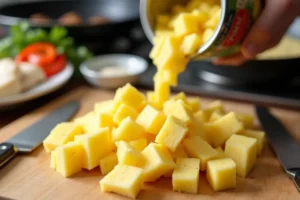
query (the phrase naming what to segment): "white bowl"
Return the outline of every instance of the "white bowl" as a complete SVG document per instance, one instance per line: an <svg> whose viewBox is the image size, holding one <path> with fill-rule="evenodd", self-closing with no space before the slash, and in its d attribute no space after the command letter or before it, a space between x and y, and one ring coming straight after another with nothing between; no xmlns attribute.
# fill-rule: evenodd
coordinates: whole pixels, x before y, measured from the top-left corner
<svg viewBox="0 0 300 200"><path fill-rule="evenodd" d="M124 54L109 54L105 55L97 56L81 64L80 71L83 75L86 81L95 86L104 88L113 89L120 87L128 83L134 84L139 78L141 74L147 70L148 64L146 60L140 57L134 55ZM117 66L128 73L122 74L104 74L100 71L111 66Z"/></svg>

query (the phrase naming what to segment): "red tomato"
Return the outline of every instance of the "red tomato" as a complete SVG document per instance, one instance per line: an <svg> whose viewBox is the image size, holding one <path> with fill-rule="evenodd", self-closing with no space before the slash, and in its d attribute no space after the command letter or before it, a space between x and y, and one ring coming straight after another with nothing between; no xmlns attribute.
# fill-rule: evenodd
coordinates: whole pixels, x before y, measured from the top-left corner
<svg viewBox="0 0 300 200"><path fill-rule="evenodd" d="M16 62L24 62L28 61L29 62L37 65L43 67L41 66L47 65L52 62L53 62L56 57L56 50L54 46L50 43L40 42L41 43L36 43L29 45L22 50L17 56L16 58Z"/></svg>
<svg viewBox="0 0 300 200"><path fill-rule="evenodd" d="M53 62L50 63L46 65L42 66L42 68L44 71L47 77L53 76L54 75L60 72L66 65L66 57L63 55L58 55Z"/></svg>

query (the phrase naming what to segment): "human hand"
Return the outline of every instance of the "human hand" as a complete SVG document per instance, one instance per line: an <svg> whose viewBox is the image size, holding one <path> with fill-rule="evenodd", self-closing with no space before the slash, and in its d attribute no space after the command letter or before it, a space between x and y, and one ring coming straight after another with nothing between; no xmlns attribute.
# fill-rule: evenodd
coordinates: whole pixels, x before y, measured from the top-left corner
<svg viewBox="0 0 300 200"><path fill-rule="evenodd" d="M280 41L294 20L300 13L300 0L265 0L265 6L261 14L251 29L241 47L241 53L228 57L214 59L213 63L217 65L225 65L238 66L242 64L246 61L254 58L259 54L277 45Z"/></svg>

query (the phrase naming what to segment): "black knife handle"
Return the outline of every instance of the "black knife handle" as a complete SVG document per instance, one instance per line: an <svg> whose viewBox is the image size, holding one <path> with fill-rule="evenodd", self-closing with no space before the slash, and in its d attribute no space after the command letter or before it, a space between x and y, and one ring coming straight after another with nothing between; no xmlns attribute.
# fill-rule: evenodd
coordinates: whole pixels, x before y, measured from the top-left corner
<svg viewBox="0 0 300 200"><path fill-rule="evenodd" d="M13 144L7 143L0 143L0 167L1 167L13 158L17 154L17 150Z"/></svg>
<svg viewBox="0 0 300 200"><path fill-rule="evenodd" d="M294 180L295 184L296 185L299 192L300 192L300 170L298 170L295 174Z"/></svg>

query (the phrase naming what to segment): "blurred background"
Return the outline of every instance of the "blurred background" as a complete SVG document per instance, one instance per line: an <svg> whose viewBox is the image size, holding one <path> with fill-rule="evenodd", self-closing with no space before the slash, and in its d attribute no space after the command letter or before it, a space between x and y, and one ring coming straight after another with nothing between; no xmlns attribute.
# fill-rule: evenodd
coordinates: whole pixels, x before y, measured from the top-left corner
<svg viewBox="0 0 300 200"><path fill-rule="evenodd" d="M155 68L148 56L152 46L146 37L141 26L139 15L139 0L81 0L76 1L64 0L57 0L53 1L45 0L0 0L0 37L4 37L8 34L10 26L16 24L19 19L24 18L30 19L34 28L50 29L53 25L51 18L58 18L60 23L66 25L69 35L73 38L76 45L84 45L95 55L118 53L123 53L136 55L145 58L149 64L149 68L140 78L137 85L144 88L153 89L153 83L152 79L155 72ZM265 102L276 105L293 106L300 106L300 19L299 17L290 28L285 37L279 45L261 55L255 60L247 62L243 66L236 68L229 66L216 66L206 61L191 61L186 71L180 75L178 87L174 88L174 91L178 90L193 94L255 102Z"/></svg>

